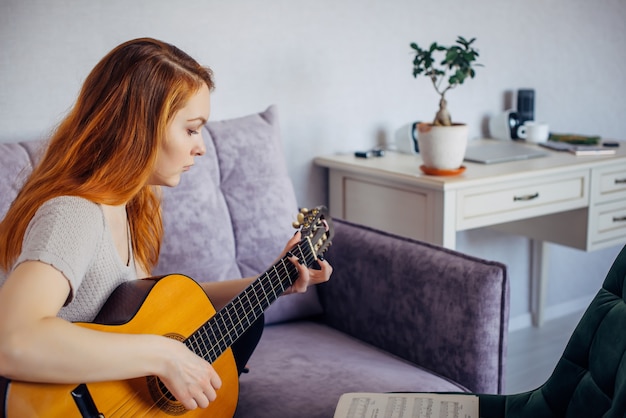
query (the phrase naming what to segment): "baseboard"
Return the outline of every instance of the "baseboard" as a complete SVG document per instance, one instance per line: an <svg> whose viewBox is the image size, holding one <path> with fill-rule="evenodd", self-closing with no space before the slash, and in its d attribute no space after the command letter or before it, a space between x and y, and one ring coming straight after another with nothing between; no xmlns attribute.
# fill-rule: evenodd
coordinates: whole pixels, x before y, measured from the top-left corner
<svg viewBox="0 0 626 418"><path fill-rule="evenodd" d="M582 312L588 307L595 294L592 294L555 305L545 307L544 319L547 321ZM512 332L532 326L532 314L528 312L509 318L509 332Z"/></svg>
<svg viewBox="0 0 626 418"><path fill-rule="evenodd" d="M512 332L530 327L532 324L532 316L530 312L522 314L512 317L510 317L509 322L509 329L508 327L509 332Z"/></svg>
<svg viewBox="0 0 626 418"><path fill-rule="evenodd" d="M595 294L592 294L559 304L553 306L547 307L545 316L546 320L550 320L573 314L579 313L585 310L590 304L592 300L595 296Z"/></svg>

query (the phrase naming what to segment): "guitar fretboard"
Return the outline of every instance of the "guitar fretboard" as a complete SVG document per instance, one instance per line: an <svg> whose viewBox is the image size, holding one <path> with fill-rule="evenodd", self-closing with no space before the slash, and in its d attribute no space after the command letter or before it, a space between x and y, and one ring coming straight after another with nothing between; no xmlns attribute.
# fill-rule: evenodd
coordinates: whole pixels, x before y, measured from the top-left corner
<svg viewBox="0 0 626 418"><path fill-rule="evenodd" d="M212 363L246 331L283 292L292 285L298 275L297 269L289 259L285 256L259 277L242 292L218 312L195 332L184 341L186 345L197 354ZM302 240L291 252L308 266L312 265L315 259L309 240Z"/></svg>

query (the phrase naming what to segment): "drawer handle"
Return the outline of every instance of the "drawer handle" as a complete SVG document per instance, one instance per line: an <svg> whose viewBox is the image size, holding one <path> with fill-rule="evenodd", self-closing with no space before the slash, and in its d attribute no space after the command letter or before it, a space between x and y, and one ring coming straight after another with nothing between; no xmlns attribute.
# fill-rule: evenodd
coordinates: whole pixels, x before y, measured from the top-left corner
<svg viewBox="0 0 626 418"><path fill-rule="evenodd" d="M529 201L535 199L539 197L539 193L538 192L536 193L531 195L519 196L514 196L513 200L516 201Z"/></svg>
<svg viewBox="0 0 626 418"><path fill-rule="evenodd" d="M616 184L625 184L626 182L626 178L621 178L623 179L615 179L614 182Z"/></svg>
<svg viewBox="0 0 626 418"><path fill-rule="evenodd" d="M613 217L613 222L622 222L626 221L626 216L622 216L618 217Z"/></svg>

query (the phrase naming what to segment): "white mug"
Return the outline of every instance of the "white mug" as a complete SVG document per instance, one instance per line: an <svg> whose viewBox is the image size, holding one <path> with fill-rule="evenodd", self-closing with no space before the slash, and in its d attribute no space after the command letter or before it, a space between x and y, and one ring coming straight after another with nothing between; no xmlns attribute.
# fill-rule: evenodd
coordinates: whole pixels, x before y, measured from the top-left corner
<svg viewBox="0 0 626 418"><path fill-rule="evenodd" d="M419 152L417 140L417 126L420 122L412 122L404 125L395 131L395 139L396 149L400 152L410 154L414 154Z"/></svg>
<svg viewBox="0 0 626 418"><path fill-rule="evenodd" d="M515 133L519 125L519 118L517 112L511 109L510 109L490 117L489 122L489 129L490 137L495 139L506 140L516 139L517 137Z"/></svg>
<svg viewBox="0 0 626 418"><path fill-rule="evenodd" d="M518 130L518 136L523 139L529 142L538 143L544 142L548 140L549 136L549 126L547 123L531 121L526 121Z"/></svg>

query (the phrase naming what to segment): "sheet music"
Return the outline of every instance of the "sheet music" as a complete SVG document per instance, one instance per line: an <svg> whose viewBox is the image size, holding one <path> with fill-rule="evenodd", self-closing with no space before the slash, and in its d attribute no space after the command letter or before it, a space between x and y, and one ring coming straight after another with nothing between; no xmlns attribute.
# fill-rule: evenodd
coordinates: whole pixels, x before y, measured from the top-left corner
<svg viewBox="0 0 626 418"><path fill-rule="evenodd" d="M341 396L334 414L334 418L479 418L478 397L474 395L454 394L407 393L347 393Z"/></svg>

